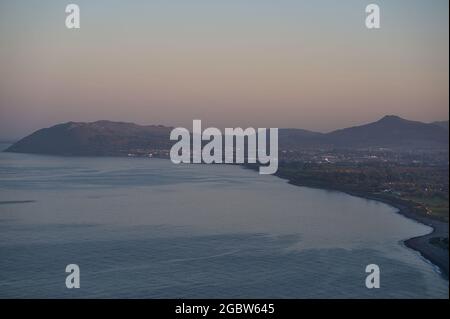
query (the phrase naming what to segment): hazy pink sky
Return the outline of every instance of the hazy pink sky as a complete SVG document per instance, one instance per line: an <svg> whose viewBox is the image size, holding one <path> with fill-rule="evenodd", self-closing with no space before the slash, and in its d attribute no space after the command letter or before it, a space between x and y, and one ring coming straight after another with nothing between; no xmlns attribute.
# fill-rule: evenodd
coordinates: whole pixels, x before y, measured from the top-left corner
<svg viewBox="0 0 450 319"><path fill-rule="evenodd" d="M20 137L40 128L68 121L93 121L101 119L128 121L144 124L159 124L190 127L193 119L201 119L207 126L228 127L294 127L323 131L372 121L387 114L395 114L410 119L428 121L448 119L449 83L448 0L403 0L375 1L381 8L381 30L369 30L364 27L365 6L373 1L355 0L340 1L326 0L303 1L295 0L175 0L165 1L73 0L81 7L81 30L65 29L65 3L61 1L32 0L0 1L0 138Z"/></svg>

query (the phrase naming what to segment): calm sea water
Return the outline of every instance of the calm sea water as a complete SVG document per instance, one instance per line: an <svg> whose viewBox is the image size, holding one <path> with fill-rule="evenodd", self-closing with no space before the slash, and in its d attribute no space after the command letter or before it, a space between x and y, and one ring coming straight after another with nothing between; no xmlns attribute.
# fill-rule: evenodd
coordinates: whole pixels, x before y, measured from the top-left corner
<svg viewBox="0 0 450 319"><path fill-rule="evenodd" d="M400 243L404 239L429 232L429 228L396 214L395 209L384 204L353 197L340 193L292 186L280 179L233 166L193 165L177 166L166 160L135 158L72 158L0 153L0 297L79 298L265 298L414 298L423 297L448 298L448 282L442 279L433 266ZM376 263L381 267L381 288L369 290L365 286L365 265ZM81 271L81 288L69 290L65 286L65 266L72 263L79 264Z"/></svg>

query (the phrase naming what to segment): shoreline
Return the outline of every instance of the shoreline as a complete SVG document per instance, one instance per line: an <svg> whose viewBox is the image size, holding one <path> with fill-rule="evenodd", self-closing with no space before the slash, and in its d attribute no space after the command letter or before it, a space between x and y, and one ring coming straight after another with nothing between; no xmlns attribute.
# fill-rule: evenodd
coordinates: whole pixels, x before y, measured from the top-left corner
<svg viewBox="0 0 450 319"><path fill-rule="evenodd" d="M289 175L277 173L273 175L288 182L290 184L295 186L313 188L324 190L335 191L341 192L353 196L368 200L372 200L384 203L398 210L395 212L414 221L430 227L433 230L427 234L406 239L401 241L406 247L417 252L426 260L439 269L440 274L445 280L449 281L449 251L432 244L429 240L436 237L449 237L449 227L448 223L442 221L413 211L405 202L400 199L390 198L370 193L345 189L333 188L325 185L310 183L301 183L292 181ZM246 169L256 170L254 166L237 164L224 164L227 165L236 165ZM44 154L33 154L35 155L60 156L62 155ZM167 159L163 157L153 157L156 158ZM121 157L128 158L127 156L118 156ZM97 156L87 156L90 157L99 157Z"/></svg>
<svg viewBox="0 0 450 319"><path fill-rule="evenodd" d="M432 228L431 232L427 234L406 239L401 241L406 247L419 253L426 260L439 269L440 274L445 280L449 281L449 252L430 243L430 239L436 237L448 237L448 224L442 221L423 215L414 212L405 204L398 200L387 198L366 193L334 188L325 187L318 185L312 185L293 182L287 176L275 174L276 176L287 181L291 185L302 187L306 187L332 191L338 191L353 196L369 200L373 200L384 203L397 209L397 213L416 222L423 224Z"/></svg>

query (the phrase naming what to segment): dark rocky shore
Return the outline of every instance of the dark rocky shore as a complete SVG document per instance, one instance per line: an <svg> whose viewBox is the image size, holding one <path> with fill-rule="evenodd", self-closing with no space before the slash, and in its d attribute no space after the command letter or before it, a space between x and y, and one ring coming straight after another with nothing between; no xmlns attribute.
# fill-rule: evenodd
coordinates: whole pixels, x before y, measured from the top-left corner
<svg viewBox="0 0 450 319"><path fill-rule="evenodd" d="M369 199L380 201L392 206L398 209L398 213L406 217L428 226L434 230L430 233L425 235L412 238L405 240L404 243L408 248L418 251L422 256L433 264L439 267L440 270L443 277L448 280L449 272L449 251L443 248L432 244L430 240L433 238L441 238L445 237L448 238L449 232L448 223L430 217L426 215L414 212L406 205L399 201L388 199L374 195L367 194L349 193L352 195Z"/></svg>
<svg viewBox="0 0 450 319"><path fill-rule="evenodd" d="M449 275L449 252L448 250L433 244L430 240L434 238L448 238L449 234L449 228L448 223L436 219L420 213L415 212L402 201L366 193L334 188L328 188L315 185L311 185L293 182L285 176L279 176L280 178L287 179L291 185L332 190L343 192L353 196L361 197L366 199L379 201L385 203L398 209L398 213L406 217L428 226L434 230L431 233L421 236L408 239L404 241L405 246L418 252L426 259L438 267L443 277L448 281Z"/></svg>

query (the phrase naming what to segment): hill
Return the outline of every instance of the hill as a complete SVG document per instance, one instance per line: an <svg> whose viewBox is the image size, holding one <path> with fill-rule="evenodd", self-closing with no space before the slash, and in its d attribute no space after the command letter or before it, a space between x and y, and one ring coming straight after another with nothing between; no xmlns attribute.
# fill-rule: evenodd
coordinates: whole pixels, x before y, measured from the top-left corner
<svg viewBox="0 0 450 319"><path fill-rule="evenodd" d="M449 142L448 131L437 125L408 120L392 115L388 115L375 122L363 125L337 130L325 135L328 143L336 147L355 148L383 148L406 149L429 149L447 147Z"/></svg>
<svg viewBox="0 0 450 319"><path fill-rule="evenodd" d="M8 148L6 152L32 153L62 155L116 156L125 155L133 151L144 149L166 149L170 148L169 134L172 128L161 126L143 126L132 123L105 121L99 121L90 123L70 122L61 124L48 128L41 129L22 139Z"/></svg>
<svg viewBox="0 0 450 319"><path fill-rule="evenodd" d="M144 126L125 122L97 121L92 123L70 122L56 125L49 128L41 129L22 139L5 150L9 152L31 153L61 155L112 156L122 156L130 153L137 154L147 154L156 150L169 150L173 142L169 138L172 127L150 125ZM397 116L390 115L372 123L338 130L328 133L320 133L299 129L279 129L279 139L280 149L290 149L295 150L319 148L324 149L356 149L385 148L403 150L434 149L448 149L449 142L448 133L448 120L446 129L444 122L434 123L425 123L403 119Z"/></svg>

